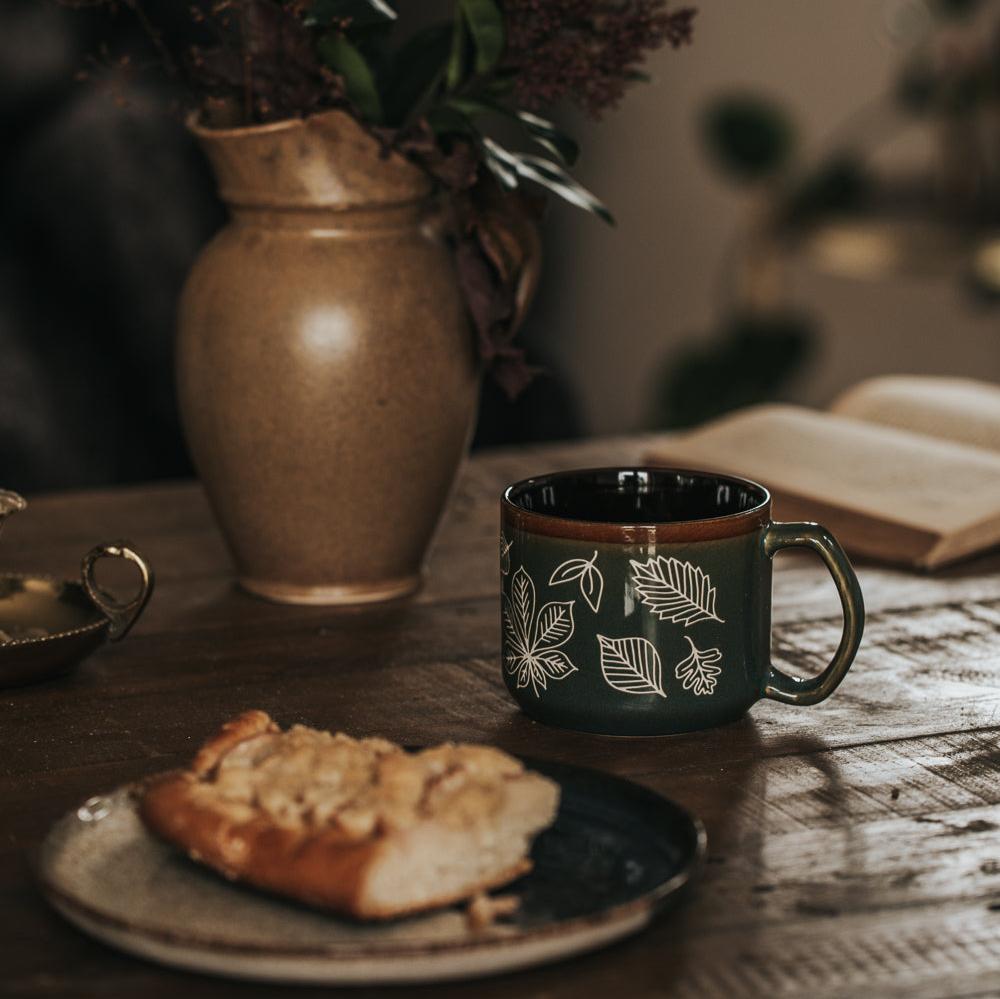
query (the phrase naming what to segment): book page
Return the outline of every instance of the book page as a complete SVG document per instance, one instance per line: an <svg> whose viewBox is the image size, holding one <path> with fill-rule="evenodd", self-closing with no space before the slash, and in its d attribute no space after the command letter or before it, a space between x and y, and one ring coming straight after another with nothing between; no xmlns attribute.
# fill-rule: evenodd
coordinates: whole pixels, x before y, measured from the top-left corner
<svg viewBox="0 0 1000 999"><path fill-rule="evenodd" d="M795 517L809 516L826 521L846 546L864 554L929 565L967 553L971 548L1000 542L1000 454L890 427L791 406L759 406L727 416L691 433L665 439L651 448L650 458L656 463L729 472L757 480L781 498L794 500Z"/></svg>
<svg viewBox="0 0 1000 999"><path fill-rule="evenodd" d="M864 381L838 398L831 407L831 411L842 415L960 442L1000 452L1000 386L970 379L929 376L900 376L878 377Z"/></svg>

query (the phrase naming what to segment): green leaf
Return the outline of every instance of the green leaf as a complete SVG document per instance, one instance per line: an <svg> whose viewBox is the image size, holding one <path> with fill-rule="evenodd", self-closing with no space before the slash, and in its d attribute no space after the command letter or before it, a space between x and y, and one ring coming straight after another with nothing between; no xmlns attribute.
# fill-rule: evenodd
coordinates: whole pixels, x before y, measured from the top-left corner
<svg viewBox="0 0 1000 999"><path fill-rule="evenodd" d="M454 107L442 104L430 110L426 116L427 123L438 137L453 134L457 134L479 138L478 131L466 115Z"/></svg>
<svg viewBox="0 0 1000 999"><path fill-rule="evenodd" d="M457 10L453 26L451 40L451 48L446 70L446 85L448 90L455 90L464 79L466 62L466 43L467 43L465 22L460 10Z"/></svg>
<svg viewBox="0 0 1000 999"><path fill-rule="evenodd" d="M506 38L503 15L494 0L459 0L459 5L474 42L476 52L475 70L478 75L488 74L499 62L504 50Z"/></svg>
<svg viewBox="0 0 1000 999"><path fill-rule="evenodd" d="M788 114L777 104L764 98L748 95L737 95L718 99L708 107L703 123L704 136L709 152L719 167L739 181L752 182L772 177L789 165L794 145L794 129Z"/></svg>
<svg viewBox="0 0 1000 999"><path fill-rule="evenodd" d="M517 119L522 123L535 141L544 148L551 152L564 163L571 166L576 162L579 154L579 147L577 143L551 122L527 111L519 110L515 113Z"/></svg>
<svg viewBox="0 0 1000 999"><path fill-rule="evenodd" d="M319 41L319 53L325 64L344 80L348 97L358 108L365 120L379 125L383 119L382 107L374 75L364 56L348 39L340 35L328 34Z"/></svg>
<svg viewBox="0 0 1000 999"><path fill-rule="evenodd" d="M555 160L567 166L573 166L576 160L576 153L571 157L567 156L561 148L543 136L534 136L533 141L548 153L553 156Z"/></svg>
<svg viewBox="0 0 1000 999"><path fill-rule="evenodd" d="M383 89L384 120L388 125L399 126L411 118L433 94L444 77L451 44L452 26L448 23L439 23L427 27L416 33L401 46L392 60Z"/></svg>
<svg viewBox="0 0 1000 999"><path fill-rule="evenodd" d="M797 180L780 205L778 217L783 226L791 228L805 228L830 215L841 215L862 210L870 200L875 188L874 181L863 160L855 154L842 152L833 155Z"/></svg>
<svg viewBox="0 0 1000 999"><path fill-rule="evenodd" d="M578 157L579 148L576 142L560 130L551 122L529 112L521 110L516 111L488 99L479 99L450 95L443 103L458 110L472 120L482 116L492 114L512 120L524 128L530 138L567 165L572 165Z"/></svg>
<svg viewBox="0 0 1000 999"><path fill-rule="evenodd" d="M532 181L546 188L561 197L569 203L593 213L611 225L615 224L614 219L607 207L594 195L577 182L556 163L535 156L510 152L491 139L483 138L481 145L489 167L491 157L499 166L523 179Z"/></svg>
<svg viewBox="0 0 1000 999"><path fill-rule="evenodd" d="M510 69L498 69L486 79L482 81L479 89L484 94L496 100L501 100L509 97L514 93L518 75L516 70Z"/></svg>
<svg viewBox="0 0 1000 999"><path fill-rule="evenodd" d="M384 0L362 0L366 3L378 14L390 20L395 20L398 16L395 10Z"/></svg>
<svg viewBox="0 0 1000 999"><path fill-rule="evenodd" d="M481 140L481 148L486 166L497 180L501 187L507 190L516 190L519 185L518 173L511 161L512 157L492 140L485 138Z"/></svg>
<svg viewBox="0 0 1000 999"><path fill-rule="evenodd" d="M537 156L519 156L518 175L540 184L570 203L594 214L610 225L615 226L614 217L606 206L593 194L577 182L558 165Z"/></svg>
<svg viewBox="0 0 1000 999"><path fill-rule="evenodd" d="M467 98L455 95L451 95L444 101L444 105L454 108L471 119L487 114L496 113L499 109L490 103L472 98Z"/></svg>
<svg viewBox="0 0 1000 999"><path fill-rule="evenodd" d="M336 20L350 19L352 29L384 24L397 19L397 12L384 0L313 0L304 19L306 26L328 26Z"/></svg>

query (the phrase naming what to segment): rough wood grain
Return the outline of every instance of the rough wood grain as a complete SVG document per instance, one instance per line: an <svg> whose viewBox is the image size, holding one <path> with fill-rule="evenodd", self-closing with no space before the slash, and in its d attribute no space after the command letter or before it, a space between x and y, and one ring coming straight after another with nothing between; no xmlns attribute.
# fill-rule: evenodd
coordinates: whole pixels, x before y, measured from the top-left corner
<svg viewBox="0 0 1000 999"><path fill-rule="evenodd" d="M481 983L405 990L406 996L597 998L627 990L630 996L965 996L995 994L1000 966L1000 557L992 555L928 578L865 564L859 570L871 616L857 664L834 699L809 710L762 702L745 719L724 729L665 739L607 739L538 727L516 711L500 680L496 552L497 498L505 483L543 470L634 461L649 441L634 439L502 452L475 459L465 471L433 554L428 585L415 602L361 612L282 607L258 602L233 589L225 550L198 487L180 482L136 489L35 498L4 535L0 566L73 576L84 551L97 541L128 535L156 566L160 587L142 622L124 644L103 648L73 678L32 688L0 691L0 994L48 997L285 996L303 992L225 982L163 970L113 952L76 933L49 911L33 886L28 859L53 819L89 795L186 760L205 733L242 708L259 705L284 723L300 721L416 743L452 738L486 740L511 750L602 767L661 790L703 816L712 842L704 879L683 907L636 940L576 961ZM824 570L807 557L782 557L775 575L774 658L784 670L809 674L824 665L841 632L836 597ZM404 994L387 990L359 990L358 997Z"/></svg>

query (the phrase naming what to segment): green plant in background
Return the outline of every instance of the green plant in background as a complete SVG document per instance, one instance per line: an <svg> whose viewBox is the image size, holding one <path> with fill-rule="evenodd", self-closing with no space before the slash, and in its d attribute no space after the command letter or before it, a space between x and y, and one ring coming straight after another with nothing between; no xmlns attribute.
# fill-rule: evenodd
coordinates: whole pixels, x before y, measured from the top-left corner
<svg viewBox="0 0 1000 999"><path fill-rule="evenodd" d="M739 93L720 97L707 106L700 125L707 156L724 176L755 195L757 213L748 233L743 234L730 257L732 273L727 274L726 306L717 326L705 340L689 344L668 359L657 388L657 423L667 427L689 427L733 409L777 397L812 355L815 326L808 315L785 304L779 233L787 227L804 224L836 204L841 206L855 198L853 163L842 160L811 173L796 169L796 128L782 106L761 96Z"/></svg>
<svg viewBox="0 0 1000 999"><path fill-rule="evenodd" d="M721 174L753 196L755 209L746 232L741 232L729 257L724 312L708 339L688 345L668 360L657 389L657 423L669 427L689 427L735 408L778 398L815 353L817 323L805 310L787 303L784 258L790 241L827 216L861 211L870 201L871 179L861 157L840 148L814 165L803 165L799 156L795 123L783 106L761 95L738 93L717 97L704 111L700 128L707 156Z"/></svg>
<svg viewBox="0 0 1000 999"><path fill-rule="evenodd" d="M715 330L670 358L657 386L657 420L663 426L686 427L741 405L779 398L814 353L818 324L807 312L789 302L784 274L789 257L832 217L854 220L862 237L865 223L872 223L882 241L886 232L897 232L896 263L870 265L870 277L877 278L893 267L918 273L959 271L980 300L1000 301L1000 244L993 235L1000 217L1000 4L987 0L924 0L924 30L908 50L891 91L861 108L829 141L828 153L805 165L798 151L796 124L782 105L758 94L726 94L707 105L700 124L707 157L725 178L752 195L753 209L728 258L723 313ZM937 138L933 160L911 175L880 179L870 165L870 152L891 135L910 127L930 128Z"/></svg>
<svg viewBox="0 0 1000 999"><path fill-rule="evenodd" d="M776 398L790 378L812 357L815 326L809 317L789 310L766 315L734 314L726 318L705 345L689 345L670 361L663 374L660 387L661 408L657 415L660 426L683 428L697 425L734 409Z"/></svg>
<svg viewBox="0 0 1000 999"><path fill-rule="evenodd" d="M552 194L611 223L610 211L568 172L578 157L577 143L542 113L560 101L574 102L595 119L617 105L627 89L643 77L640 67L648 53L665 44L677 47L691 40L693 8L670 9L664 0L452 0L449 16L407 34L400 25L407 7L382 0L195 0L187 9L199 40L179 46L152 13L160 0L61 0L73 6L123 8L139 19L168 73L184 86L203 123L218 127L255 125L339 107L353 116L390 149L417 161L451 196L456 261L484 359L510 394L516 394L532 376L521 349L510 342L508 319L513 315L516 278L486 220L499 203L535 191ZM522 214L534 205L534 198L522 199Z"/></svg>
<svg viewBox="0 0 1000 999"><path fill-rule="evenodd" d="M725 95L710 103L704 112L701 127L706 152L717 167L731 179L739 183L751 183L770 180L780 175L790 164L795 145L796 133L790 117L780 106L760 96L748 94Z"/></svg>

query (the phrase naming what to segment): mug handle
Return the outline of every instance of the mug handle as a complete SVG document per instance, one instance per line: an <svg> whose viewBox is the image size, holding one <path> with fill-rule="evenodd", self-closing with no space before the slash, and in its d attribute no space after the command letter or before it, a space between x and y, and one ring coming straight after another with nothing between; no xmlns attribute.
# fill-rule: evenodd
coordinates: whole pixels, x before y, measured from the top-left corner
<svg viewBox="0 0 1000 999"><path fill-rule="evenodd" d="M762 541L764 554L771 559L781 549L797 547L812 549L820 555L832 576L841 600L844 622L840 644L831 662L818 676L811 678L793 677L770 665L764 696L781 702L803 706L816 704L827 698L840 684L853 662L862 638L865 614L863 597L856 575L846 554L838 542L826 529L815 523L771 523L765 530Z"/></svg>
<svg viewBox="0 0 1000 999"><path fill-rule="evenodd" d="M145 607L153 591L155 580L151 567L127 542L120 541L96 546L83 557L81 573L83 586L91 600L110 621L108 636L111 641L117 641L123 638L134 624ZM132 562L138 567L141 575L140 589L132 599L124 602L117 600L98 587L94 574L94 568L97 561L103 557L122 558Z"/></svg>

